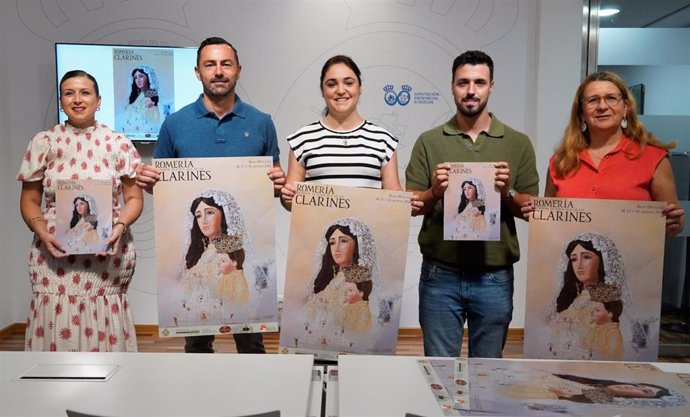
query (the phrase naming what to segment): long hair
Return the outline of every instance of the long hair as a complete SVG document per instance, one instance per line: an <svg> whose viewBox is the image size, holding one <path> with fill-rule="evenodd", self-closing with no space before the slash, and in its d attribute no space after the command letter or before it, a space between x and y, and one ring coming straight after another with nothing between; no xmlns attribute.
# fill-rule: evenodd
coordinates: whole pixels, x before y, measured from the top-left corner
<svg viewBox="0 0 690 417"><path fill-rule="evenodd" d="M596 81L607 81L613 83L620 92L623 101L628 107L625 117L627 118L627 127L623 129L623 134L640 145L639 150L631 159L638 158L648 144L667 150L676 147L676 142L668 144L662 142L650 133L638 119L635 100L632 94L620 76L612 72L604 71L591 74L580 83L572 102L569 123L565 129L562 140L554 153L553 162L556 178L562 178L578 169L580 162L579 153L590 145L589 128L583 133L582 128L584 121L583 115L584 91L589 84Z"/></svg>
<svg viewBox="0 0 690 417"><path fill-rule="evenodd" d="M193 267L199 260L202 254L209 244L209 239L204 235L199 227L198 223L196 220L192 222L192 227L190 231L190 244L185 258L186 262L186 268L189 269ZM224 212L222 207L216 203L212 197L198 197L192 201L190 208L190 212L194 215L198 205L202 202L219 210L221 217L221 231L227 231L227 223Z"/></svg>
<svg viewBox="0 0 690 417"><path fill-rule="evenodd" d="M357 237L351 232L349 226L334 224L328 228L324 236L327 243L322 259L321 268L318 273L314 282L314 295L324 290L339 270L339 268L332 256L329 243L328 242L333 233L337 230L354 240L355 246L353 257L353 264L357 264L359 257L359 246Z"/></svg>
<svg viewBox="0 0 690 417"><path fill-rule="evenodd" d="M469 180L464 180L461 185L461 197L460 202L458 206L458 213L462 213L467 206L470 202L465 195L464 190L464 185L468 184L475 188L475 200L479 198L479 194L478 187L474 183ZM482 205L476 206L482 215L485 213L486 207L483 203Z"/></svg>
<svg viewBox="0 0 690 417"><path fill-rule="evenodd" d="M91 206L89 202L82 196L78 196L73 199L73 210L72 217L70 223L70 228L74 228L79 221L82 217L78 212L75 205L77 201L81 201L86 203L88 209L88 213L86 217L91 213ZM96 228L98 224L98 220L94 219L88 222L95 228Z"/></svg>
<svg viewBox="0 0 690 417"><path fill-rule="evenodd" d="M573 375L563 374L552 374L556 377L581 384L588 385L594 388L604 388L612 385L631 384L630 382L623 382L611 380L606 380L582 377ZM639 397L629 396L613 395L614 397L625 398L652 398L659 399L663 397L672 395L668 389L662 386L646 383L634 384L637 385L642 385L660 390L652 397ZM559 397L559 398L581 403L592 403L592 401L583 395L576 395L571 397Z"/></svg>
<svg viewBox="0 0 690 417"><path fill-rule="evenodd" d="M563 285L556 301L556 311L559 312L566 310L583 289L583 284L577 278L573 269L572 262L568 261L566 270L563 279ZM565 252L568 259L576 246L580 245L585 249L594 253L598 256L599 264L597 273L598 277L598 282L604 282L605 273L604 260L601 252L594 247L592 241L576 239L570 242L566 248Z"/></svg>
<svg viewBox="0 0 690 417"><path fill-rule="evenodd" d="M131 90L129 98L129 104L134 103L141 92L137 86L134 77L137 72L139 72L146 75L147 81L147 85L144 91L146 93L148 90L149 94L147 95L157 106L159 101L159 97L156 91L152 89L151 84L151 74L147 73L143 67L141 68L135 68L131 73L132 79Z"/></svg>

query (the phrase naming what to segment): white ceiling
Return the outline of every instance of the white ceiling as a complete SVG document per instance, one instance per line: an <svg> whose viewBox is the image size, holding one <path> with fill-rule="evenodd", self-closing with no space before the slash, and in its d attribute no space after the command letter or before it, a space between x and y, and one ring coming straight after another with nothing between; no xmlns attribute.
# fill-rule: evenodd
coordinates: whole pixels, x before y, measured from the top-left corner
<svg viewBox="0 0 690 417"><path fill-rule="evenodd" d="M684 0L600 0L601 8L616 8L620 10L619 14L609 17L604 17L600 18L600 27L643 27L666 28L672 27L677 28L690 28L690 1Z"/></svg>

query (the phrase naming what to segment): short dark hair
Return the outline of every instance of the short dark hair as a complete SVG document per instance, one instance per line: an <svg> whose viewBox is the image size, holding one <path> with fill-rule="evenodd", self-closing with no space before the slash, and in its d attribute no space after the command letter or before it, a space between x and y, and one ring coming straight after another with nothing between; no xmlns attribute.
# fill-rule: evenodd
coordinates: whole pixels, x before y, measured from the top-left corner
<svg viewBox="0 0 690 417"><path fill-rule="evenodd" d="M325 76L326 73L331 66L338 64L343 64L353 71L357 78L359 84L362 84L361 76L361 72L359 68L352 58L348 56L342 55L337 55L328 59L324 64L321 71L320 80L320 88L322 88Z"/></svg>
<svg viewBox="0 0 690 417"><path fill-rule="evenodd" d="M220 37L209 37L202 41L197 51L197 67L199 66L200 62L199 62L202 49L210 45L227 45L233 50L236 62L239 66L239 60L237 51L235 47L230 43L226 40Z"/></svg>
<svg viewBox="0 0 690 417"><path fill-rule="evenodd" d="M85 77L92 81L94 85L94 89L96 94L96 96L100 97L98 84L95 78L90 74L85 71L81 70L72 70L65 73L61 79L59 85L60 95L62 91L62 86L65 81L72 78Z"/></svg>
<svg viewBox="0 0 690 417"><path fill-rule="evenodd" d="M494 68L494 64L492 58L487 54L481 51L475 50L468 50L455 58L452 68L452 79L454 80L455 73L458 67L465 65L488 65L490 72L490 81L493 81Z"/></svg>
<svg viewBox="0 0 690 417"><path fill-rule="evenodd" d="M373 289L373 282L370 280L366 280L368 281L364 281L355 283L357 289L363 293L363 297L362 300L365 301L369 301L369 296L371 293Z"/></svg>
<svg viewBox="0 0 690 417"><path fill-rule="evenodd" d="M239 250L228 253L228 255L229 259L237 263L236 269L241 270L242 270L245 259L245 253L244 249L239 249Z"/></svg>

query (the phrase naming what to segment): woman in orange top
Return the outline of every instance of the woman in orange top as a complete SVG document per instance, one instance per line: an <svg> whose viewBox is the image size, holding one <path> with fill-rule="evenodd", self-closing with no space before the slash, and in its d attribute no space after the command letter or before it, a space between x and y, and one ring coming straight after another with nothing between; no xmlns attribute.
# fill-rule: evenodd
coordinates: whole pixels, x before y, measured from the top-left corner
<svg viewBox="0 0 690 417"><path fill-rule="evenodd" d="M631 200L665 201L666 229L667 236L674 236L682 230L684 222L684 212L677 198L671 165L667 157L668 149L675 147L675 143L665 144L648 132L637 118L634 98L622 79L614 73L605 71L589 75L579 86L573 101L569 122L561 142L550 160L545 192L545 197L585 198ZM531 207L525 207L524 213L530 211Z"/></svg>

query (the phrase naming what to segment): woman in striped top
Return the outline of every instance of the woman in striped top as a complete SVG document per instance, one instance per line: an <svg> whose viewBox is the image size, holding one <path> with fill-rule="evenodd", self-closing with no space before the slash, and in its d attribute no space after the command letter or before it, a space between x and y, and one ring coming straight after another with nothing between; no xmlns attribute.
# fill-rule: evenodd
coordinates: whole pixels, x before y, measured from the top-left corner
<svg viewBox="0 0 690 417"><path fill-rule="evenodd" d="M361 91L361 72L353 60L346 56L338 55L328 59L321 70L320 87L326 106L325 114L322 119L301 128L287 139L291 150L289 156L288 171L286 184L281 191L281 202L290 211L295 192L293 183L303 181L336 185L402 190L398 173L396 150L398 140L384 129L362 118L356 109ZM413 208L418 204L414 201Z"/></svg>

